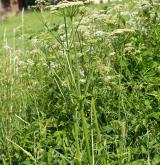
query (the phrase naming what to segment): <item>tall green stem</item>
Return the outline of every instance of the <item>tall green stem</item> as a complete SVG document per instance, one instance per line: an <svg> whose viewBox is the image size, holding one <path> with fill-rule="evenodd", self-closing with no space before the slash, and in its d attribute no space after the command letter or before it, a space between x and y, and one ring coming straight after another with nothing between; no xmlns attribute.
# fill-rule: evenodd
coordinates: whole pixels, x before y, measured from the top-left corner
<svg viewBox="0 0 160 165"><path fill-rule="evenodd" d="M74 125L75 133L76 147L77 156L78 162L79 165L82 165L81 158L81 154L79 144L79 126L78 122L77 109L76 110Z"/></svg>
<svg viewBox="0 0 160 165"><path fill-rule="evenodd" d="M82 119L83 132L84 134L86 146L88 159L89 163L89 165L92 165L92 161L91 156L89 144L89 139L88 135L87 126L85 115L84 110L84 105L82 105L81 113Z"/></svg>
<svg viewBox="0 0 160 165"><path fill-rule="evenodd" d="M94 98L92 98L91 103L91 108L92 112L91 113L93 112L94 120L96 128L96 130L98 137L99 142L101 142L102 138L101 140L101 135L98 122L97 117L97 115L95 107L95 102ZM106 165L106 161L104 157L102 159L103 165ZM105 154L103 149L103 151L104 156Z"/></svg>

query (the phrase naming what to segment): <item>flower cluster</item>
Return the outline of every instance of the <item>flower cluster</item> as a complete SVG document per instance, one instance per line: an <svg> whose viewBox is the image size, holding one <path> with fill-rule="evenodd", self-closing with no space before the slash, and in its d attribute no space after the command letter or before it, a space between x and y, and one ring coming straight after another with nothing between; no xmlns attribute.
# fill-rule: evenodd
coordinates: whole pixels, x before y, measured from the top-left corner
<svg viewBox="0 0 160 165"><path fill-rule="evenodd" d="M114 31L110 33L110 36L122 35L128 33L134 33L136 31L132 29L117 29L115 30Z"/></svg>
<svg viewBox="0 0 160 165"><path fill-rule="evenodd" d="M79 6L77 7L82 6L85 4L81 1L74 2L64 1L65 2L61 2L57 5L53 6L51 6L51 11L60 10L66 9L67 8L71 8L77 6L75 7Z"/></svg>

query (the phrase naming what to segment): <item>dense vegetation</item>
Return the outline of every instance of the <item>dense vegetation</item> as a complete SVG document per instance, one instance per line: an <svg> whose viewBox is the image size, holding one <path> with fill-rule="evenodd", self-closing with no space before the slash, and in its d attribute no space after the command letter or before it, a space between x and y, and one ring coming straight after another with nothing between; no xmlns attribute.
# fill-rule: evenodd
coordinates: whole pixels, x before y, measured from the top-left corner
<svg viewBox="0 0 160 165"><path fill-rule="evenodd" d="M82 164L141 165L156 165L160 164L160 83L160 4L155 0L139 1L133 0L128 2L114 3L110 6L106 6L103 10L94 10L81 2L62 3L55 7L50 8L52 17L59 17L61 21L54 24L42 16L42 21L46 29L41 32L31 32L25 33L22 16L22 25L18 36L13 35L13 46L9 46L5 34L0 53L1 58L0 63L0 164L8 165L23 165ZM17 48L16 40L21 40L21 45Z"/></svg>

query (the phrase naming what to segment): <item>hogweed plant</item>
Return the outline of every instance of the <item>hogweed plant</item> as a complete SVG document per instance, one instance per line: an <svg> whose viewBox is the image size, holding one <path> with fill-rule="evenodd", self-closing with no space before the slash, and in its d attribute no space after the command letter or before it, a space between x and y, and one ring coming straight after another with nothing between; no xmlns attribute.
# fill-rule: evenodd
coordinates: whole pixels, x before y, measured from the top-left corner
<svg viewBox="0 0 160 165"><path fill-rule="evenodd" d="M78 122L79 120L78 113L81 112L81 116L83 131L88 158L88 163L90 164L94 164L94 152L93 133L92 136L92 157L91 155L90 142L90 138L87 126L86 116L85 103L87 88L83 94L83 90L81 84L81 71L82 73L81 63L79 55L79 53L83 53L82 51L78 50L79 48L77 45L83 44L83 41L81 41L78 31L79 26L81 23L82 18L83 20L83 14L81 17L77 25L75 26L74 22L74 18L80 13L84 12L84 3L82 2L63 2L58 5L54 7L51 8L52 13L57 12L58 12L63 16L64 20L64 33L65 37L64 40L58 39L58 40L63 47L62 52L63 50L63 55L65 58L66 63L66 67L65 67L68 71L70 75L67 76L68 78L71 77L71 79L68 79L68 85L72 88L68 89L71 90L71 96L72 104L77 104L77 108L75 110L75 120L74 118L75 124L75 137L77 152L76 156L78 161L78 164L82 164L81 149L80 151L79 140L80 135L79 128L80 123ZM88 87L90 84L90 80L86 82ZM72 95L76 95L77 98L72 98ZM86 84L83 88L85 88ZM80 7L83 6L83 8ZM85 76L87 75L82 75ZM104 162L105 164L105 159Z"/></svg>

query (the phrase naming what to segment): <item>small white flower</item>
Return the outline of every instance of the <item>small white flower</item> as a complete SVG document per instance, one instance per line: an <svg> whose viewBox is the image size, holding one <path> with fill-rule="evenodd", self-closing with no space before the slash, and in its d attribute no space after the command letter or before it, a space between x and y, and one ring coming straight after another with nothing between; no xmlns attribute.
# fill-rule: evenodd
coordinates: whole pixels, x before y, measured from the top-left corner
<svg viewBox="0 0 160 165"><path fill-rule="evenodd" d="M30 59L28 59L26 63L26 64L30 65L34 65L34 62Z"/></svg>
<svg viewBox="0 0 160 165"><path fill-rule="evenodd" d="M113 78L113 76L106 76L104 80L107 82L112 80Z"/></svg>
<svg viewBox="0 0 160 165"><path fill-rule="evenodd" d="M36 38L32 38L31 41L34 45L35 44L38 42L38 39Z"/></svg>
<svg viewBox="0 0 160 165"><path fill-rule="evenodd" d="M86 82L86 79L80 79L80 81L82 84Z"/></svg>
<svg viewBox="0 0 160 165"><path fill-rule="evenodd" d="M130 15L130 12L128 11L123 11L122 10L121 15L126 16Z"/></svg>
<svg viewBox="0 0 160 165"><path fill-rule="evenodd" d="M89 31L85 31L83 35L85 36L83 37L90 37L90 32Z"/></svg>
<svg viewBox="0 0 160 165"><path fill-rule="evenodd" d="M53 68L57 68L58 66L58 64L54 62L50 61L50 67Z"/></svg>
<svg viewBox="0 0 160 165"><path fill-rule="evenodd" d="M80 72L80 74L82 77L86 76L84 74L84 70L81 69Z"/></svg>
<svg viewBox="0 0 160 165"><path fill-rule="evenodd" d="M81 32L86 32L88 29L88 27L84 25L80 25L78 28L78 31Z"/></svg>
<svg viewBox="0 0 160 165"><path fill-rule="evenodd" d="M18 60L16 61L17 65L26 65L26 63L24 61Z"/></svg>
<svg viewBox="0 0 160 165"><path fill-rule="evenodd" d="M61 32L63 32L65 28L65 24L61 24L59 27L58 31Z"/></svg>
<svg viewBox="0 0 160 165"><path fill-rule="evenodd" d="M97 31L94 33L94 37L104 37L105 36L105 32L101 31Z"/></svg>
<svg viewBox="0 0 160 165"><path fill-rule="evenodd" d="M115 56L117 54L114 52L112 52L108 55L111 56Z"/></svg>

